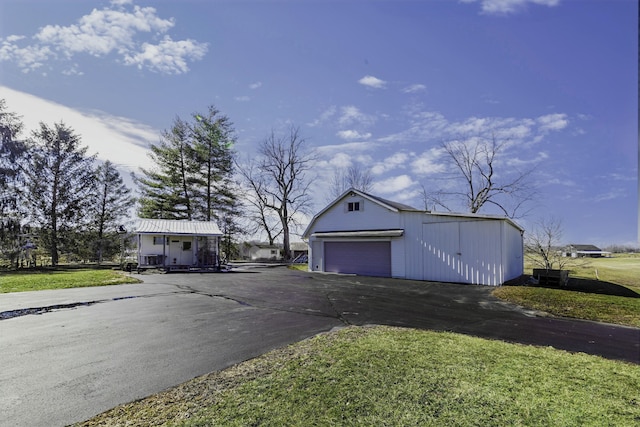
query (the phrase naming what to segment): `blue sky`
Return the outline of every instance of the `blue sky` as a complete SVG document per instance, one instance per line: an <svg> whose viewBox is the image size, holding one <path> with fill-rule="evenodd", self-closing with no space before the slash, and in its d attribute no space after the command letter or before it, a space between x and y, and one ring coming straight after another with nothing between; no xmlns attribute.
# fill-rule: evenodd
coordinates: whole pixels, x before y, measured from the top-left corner
<svg viewBox="0 0 640 427"><path fill-rule="evenodd" d="M520 222L526 227L545 215L563 219L565 242L606 244L638 241L638 47L638 8L634 0L467 0L457 1L349 0L339 1L213 0L153 1L3 0L0 4L0 94L10 110L21 114L28 128L62 120L80 134L92 153L118 164L123 174L151 165L145 153L177 115L184 118L213 104L232 120L238 135L237 152L245 159L268 134L294 123L318 155L314 190L317 212L327 203L326 184L335 168L354 164L371 171L374 181L373 194L422 208L420 189L443 186L444 157L439 145L449 140L496 133L509 143L501 164L535 169L534 181L540 195L537 207Z"/></svg>

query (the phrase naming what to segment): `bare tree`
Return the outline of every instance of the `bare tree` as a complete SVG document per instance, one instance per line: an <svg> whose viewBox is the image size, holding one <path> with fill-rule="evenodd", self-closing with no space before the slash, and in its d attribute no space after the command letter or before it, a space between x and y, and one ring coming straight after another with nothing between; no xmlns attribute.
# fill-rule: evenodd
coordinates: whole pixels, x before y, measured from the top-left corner
<svg viewBox="0 0 640 427"><path fill-rule="evenodd" d="M369 171L361 169L359 165L352 165L345 168L336 168L330 184L330 193L327 201L332 201L341 195L346 191L351 188L367 193L371 190L372 184L372 178Z"/></svg>
<svg viewBox="0 0 640 427"><path fill-rule="evenodd" d="M456 140L441 145L453 167L453 178L461 182L459 189L451 191L443 189L441 193L463 199L470 213L477 213L487 205L493 205L508 217L515 218L520 216L527 202L530 202L535 194L535 190L530 180L533 169L523 171L507 167L502 158L507 147L507 141L498 141L494 133L489 139L475 138L463 141Z"/></svg>
<svg viewBox="0 0 640 427"><path fill-rule="evenodd" d="M290 239L291 229L297 225L295 217L299 213L307 213L311 203L308 189L310 182L307 175L311 167L315 157L305 150L305 140L300 134L298 127L291 126L286 135L276 135L273 131L261 144L258 150L260 156L254 167L254 171L248 174L243 174L257 201L266 209L276 213L282 229L284 259L291 259Z"/></svg>
<svg viewBox="0 0 640 427"><path fill-rule="evenodd" d="M424 209L428 211L435 211L439 208L443 208L444 211L451 212L451 209L447 205L444 199L445 195L442 190L438 190L430 192L424 185L421 185L421 196L423 201Z"/></svg>
<svg viewBox="0 0 640 427"><path fill-rule="evenodd" d="M561 242L563 234L563 228L562 221L553 217L540 219L532 229L527 233L525 241L525 255L529 262L535 266L546 270L559 269L561 270L571 268L588 266L588 260L572 258L571 256L565 256Z"/></svg>
<svg viewBox="0 0 640 427"><path fill-rule="evenodd" d="M536 266L548 270L553 269L556 265L560 270L564 265L563 258L560 251L560 241L563 233L562 222L556 218L546 218L539 221L536 225L527 235L525 245L525 253L530 262Z"/></svg>
<svg viewBox="0 0 640 427"><path fill-rule="evenodd" d="M236 164L236 168L242 177L245 184L251 190L245 195L244 200L247 205L247 218L249 223L246 230L247 234L254 235L264 231L266 233L269 244L273 245L276 239L281 235L283 231L280 220L275 216L271 209L267 208L267 200L266 195L263 190L266 185L263 181L263 176L253 160L244 165Z"/></svg>

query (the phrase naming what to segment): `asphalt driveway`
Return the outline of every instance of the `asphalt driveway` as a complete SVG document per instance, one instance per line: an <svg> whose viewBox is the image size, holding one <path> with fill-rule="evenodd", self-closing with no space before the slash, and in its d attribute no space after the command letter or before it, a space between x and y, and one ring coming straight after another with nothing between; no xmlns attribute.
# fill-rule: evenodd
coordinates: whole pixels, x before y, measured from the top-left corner
<svg viewBox="0 0 640 427"><path fill-rule="evenodd" d="M0 426L56 426L83 420L119 404L141 398L211 371L219 370L267 351L337 327L347 325L382 324L459 332L483 337L583 352L640 364L640 329L539 316L493 298L488 287L299 272L280 268L265 268L221 274L172 274L142 275L143 284L6 294L0 295L0 412Z"/></svg>

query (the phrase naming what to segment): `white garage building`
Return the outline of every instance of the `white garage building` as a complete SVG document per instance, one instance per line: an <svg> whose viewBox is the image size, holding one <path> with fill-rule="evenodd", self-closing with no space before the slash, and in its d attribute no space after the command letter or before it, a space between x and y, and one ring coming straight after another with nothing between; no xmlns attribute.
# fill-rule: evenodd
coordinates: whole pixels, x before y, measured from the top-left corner
<svg viewBox="0 0 640 427"><path fill-rule="evenodd" d="M498 286L523 274L523 229L509 218L471 214L439 213L421 210L350 189L314 216L302 237L308 241L310 250L309 267L310 271L349 273L361 275Z"/></svg>

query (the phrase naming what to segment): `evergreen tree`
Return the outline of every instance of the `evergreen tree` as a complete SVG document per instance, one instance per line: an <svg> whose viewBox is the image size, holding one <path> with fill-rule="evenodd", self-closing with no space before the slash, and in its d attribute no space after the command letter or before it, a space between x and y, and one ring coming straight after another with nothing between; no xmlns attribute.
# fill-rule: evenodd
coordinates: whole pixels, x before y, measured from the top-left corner
<svg viewBox="0 0 640 427"><path fill-rule="evenodd" d="M20 238L21 228L21 223L24 217L21 188L24 178L24 164L27 152L25 143L16 139L23 127L21 117L15 113L7 111L5 99L0 99L0 238L0 256L8 259L12 265L15 261L17 267L18 257L23 243Z"/></svg>
<svg viewBox="0 0 640 427"><path fill-rule="evenodd" d="M41 122L39 129L33 132L30 142L30 155L26 180L27 190L26 199L32 221L41 229L40 242L49 250L52 265L58 265L60 250L70 251L69 240L76 231L85 229L89 208L94 203L95 177L93 166L94 156L86 157L87 147L80 147L81 139L71 128L62 123L56 123L52 128Z"/></svg>
<svg viewBox="0 0 640 427"><path fill-rule="evenodd" d="M229 118L223 115L214 107L210 106L206 115L194 114L195 123L192 128L193 141L192 148L192 160L194 177L193 186L194 198L197 202L194 214L198 219L209 221L216 219L217 213L224 209L231 208L231 211L237 204L237 197L230 189L230 179L233 173L233 158L234 154L231 148L235 141L234 131Z"/></svg>
<svg viewBox="0 0 640 427"><path fill-rule="evenodd" d="M233 127L229 119L213 107L209 107L206 114L194 114L192 124L176 118L171 130L163 132L160 144L151 146L151 157L156 167L150 170L141 169L143 177L134 177L141 194L138 213L141 217L148 218L217 221L222 229L222 216L227 225L232 217L237 215L238 205L237 194L231 189L232 181L234 153L231 148L235 140Z"/></svg>
<svg viewBox="0 0 640 427"><path fill-rule="evenodd" d="M144 218L169 219L193 219L192 196L192 153L190 137L191 133L188 124L177 117L170 131L163 131L159 145L151 145L151 158L155 164L155 168L151 170L141 169L143 177L134 176L134 180L138 185L141 193L138 215Z"/></svg>
<svg viewBox="0 0 640 427"><path fill-rule="evenodd" d="M98 166L96 170L96 203L92 212L93 216L92 225L95 235L96 260L101 263L104 257L111 257L119 252L120 245L120 238L117 231L124 223L134 199L131 195L131 191L125 184L120 174L113 164L108 160Z"/></svg>
<svg viewBox="0 0 640 427"><path fill-rule="evenodd" d="M218 209L216 215L218 225L223 234L221 245L221 251L223 251L227 260L231 259L239 254L237 248L236 242L236 237L243 232L238 222L241 214L240 210L241 205L236 194L240 191L237 189L232 189L228 182L226 183L224 189L220 192L219 197Z"/></svg>

